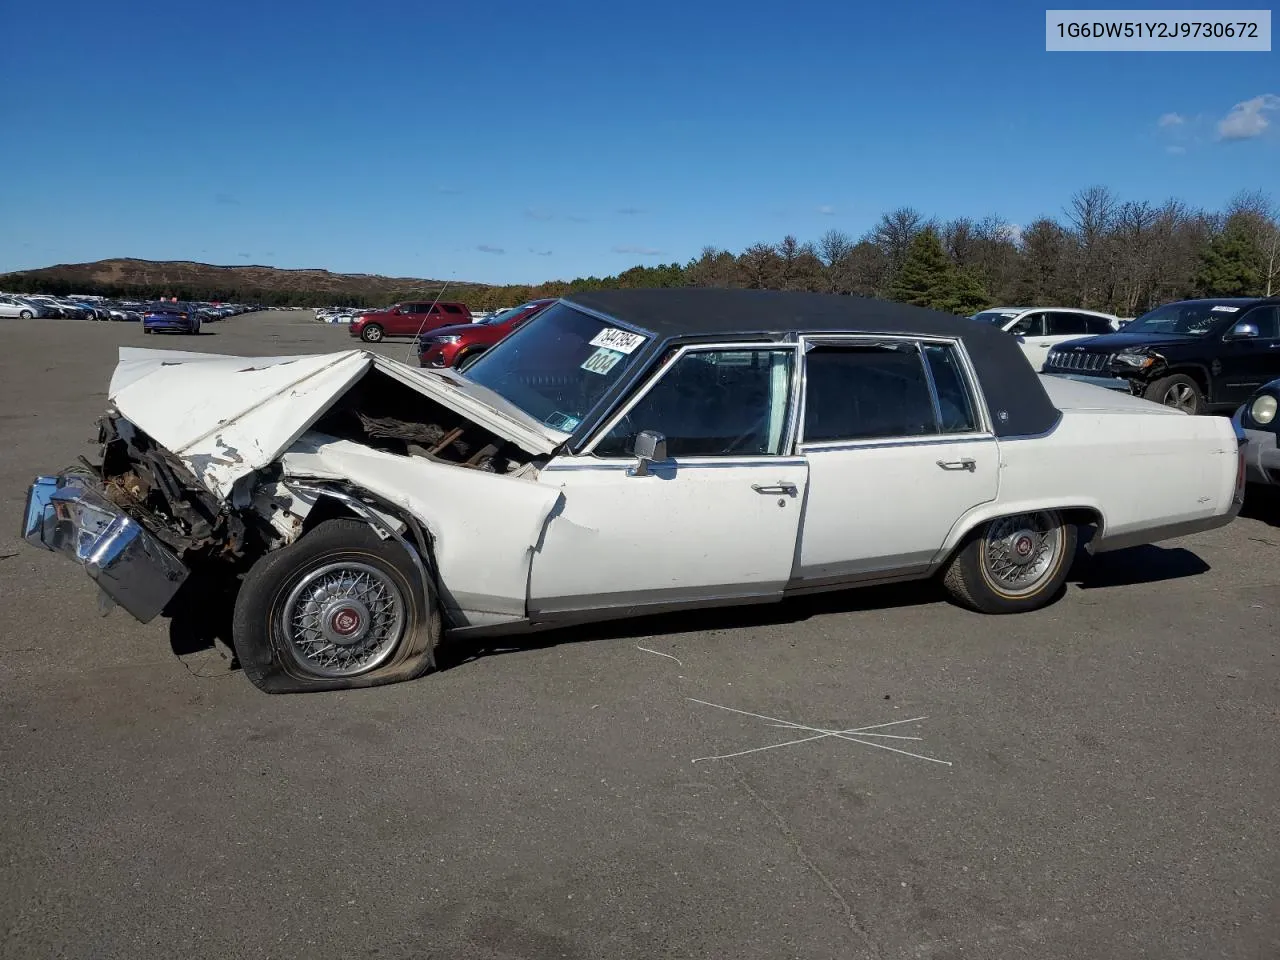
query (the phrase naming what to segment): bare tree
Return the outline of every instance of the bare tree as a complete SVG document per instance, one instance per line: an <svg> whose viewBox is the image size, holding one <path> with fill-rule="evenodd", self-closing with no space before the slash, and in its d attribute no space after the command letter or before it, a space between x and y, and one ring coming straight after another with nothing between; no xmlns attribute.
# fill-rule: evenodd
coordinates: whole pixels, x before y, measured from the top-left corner
<svg viewBox="0 0 1280 960"><path fill-rule="evenodd" d="M778 289L781 273L781 261L774 247L766 243L757 243L747 248L737 259L746 287L756 289Z"/></svg>
<svg viewBox="0 0 1280 960"><path fill-rule="evenodd" d="M829 268L833 266L847 256L854 246L852 239L846 234L839 230L833 229L828 231L819 239L817 248L818 254L824 265Z"/></svg>
<svg viewBox="0 0 1280 960"><path fill-rule="evenodd" d="M928 224L922 214L912 207L900 207L893 211L883 215L869 238L884 251L888 258L892 270L896 271L901 265L915 236Z"/></svg>

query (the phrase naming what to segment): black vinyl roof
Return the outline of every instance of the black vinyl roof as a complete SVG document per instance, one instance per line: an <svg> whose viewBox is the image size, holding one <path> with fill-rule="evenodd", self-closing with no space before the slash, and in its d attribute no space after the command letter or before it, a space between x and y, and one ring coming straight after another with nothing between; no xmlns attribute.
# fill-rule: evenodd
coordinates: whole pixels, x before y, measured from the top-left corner
<svg viewBox="0 0 1280 960"><path fill-rule="evenodd" d="M563 300L651 332L661 342L677 338L719 336L730 338L762 334L844 332L954 338L962 341L971 360L992 417L995 434L1000 437L1036 435L1052 430L1060 417L1030 363L1026 359L1013 336L990 325L933 310L876 299L816 293L714 288L660 288L581 292L566 295Z"/></svg>

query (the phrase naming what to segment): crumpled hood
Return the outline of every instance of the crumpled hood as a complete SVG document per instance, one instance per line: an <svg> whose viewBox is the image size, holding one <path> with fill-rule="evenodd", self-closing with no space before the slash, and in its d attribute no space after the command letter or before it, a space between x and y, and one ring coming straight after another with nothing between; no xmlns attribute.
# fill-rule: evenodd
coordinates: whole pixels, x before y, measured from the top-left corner
<svg viewBox="0 0 1280 960"><path fill-rule="evenodd" d="M363 350L284 357L249 357L123 347L109 387L109 400L116 410L181 459L210 491L225 500L238 480L276 460L366 373L375 368L534 454L550 454L568 435L544 427L501 400L460 378L423 371Z"/></svg>

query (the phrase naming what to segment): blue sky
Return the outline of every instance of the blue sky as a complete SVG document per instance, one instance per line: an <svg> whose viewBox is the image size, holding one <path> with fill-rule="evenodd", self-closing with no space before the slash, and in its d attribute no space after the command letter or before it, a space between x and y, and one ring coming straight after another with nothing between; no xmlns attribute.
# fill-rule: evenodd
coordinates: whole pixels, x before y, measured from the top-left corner
<svg viewBox="0 0 1280 960"><path fill-rule="evenodd" d="M708 243L733 250L793 233L805 241L835 227L857 236L887 210L905 204L943 217L997 213L1016 224L1059 213L1073 190L1102 182L1124 197L1219 207L1239 189L1260 188L1280 202L1280 53L1046 53L1043 4L876 4L690 0L621 5L555 2L494 4L222 0L214 4L9 0L0 16L7 43L0 65L0 271L117 256L246 263L496 282L525 282L615 272L637 263L685 261Z"/></svg>

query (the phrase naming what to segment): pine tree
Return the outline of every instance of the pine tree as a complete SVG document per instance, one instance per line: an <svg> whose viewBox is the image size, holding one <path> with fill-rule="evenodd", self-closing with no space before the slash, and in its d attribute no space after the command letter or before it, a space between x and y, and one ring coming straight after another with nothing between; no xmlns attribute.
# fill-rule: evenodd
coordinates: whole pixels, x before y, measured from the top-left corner
<svg viewBox="0 0 1280 960"><path fill-rule="evenodd" d="M1252 238L1244 230L1232 228L1213 238L1200 255L1200 265L1195 278L1195 285L1202 294L1208 296L1250 296L1260 294L1262 289L1261 253Z"/></svg>
<svg viewBox="0 0 1280 960"><path fill-rule="evenodd" d="M923 307L932 307L950 286L952 268L936 232L932 227L927 227L918 233L911 242L901 266L894 277L889 289L890 298L897 301Z"/></svg>

